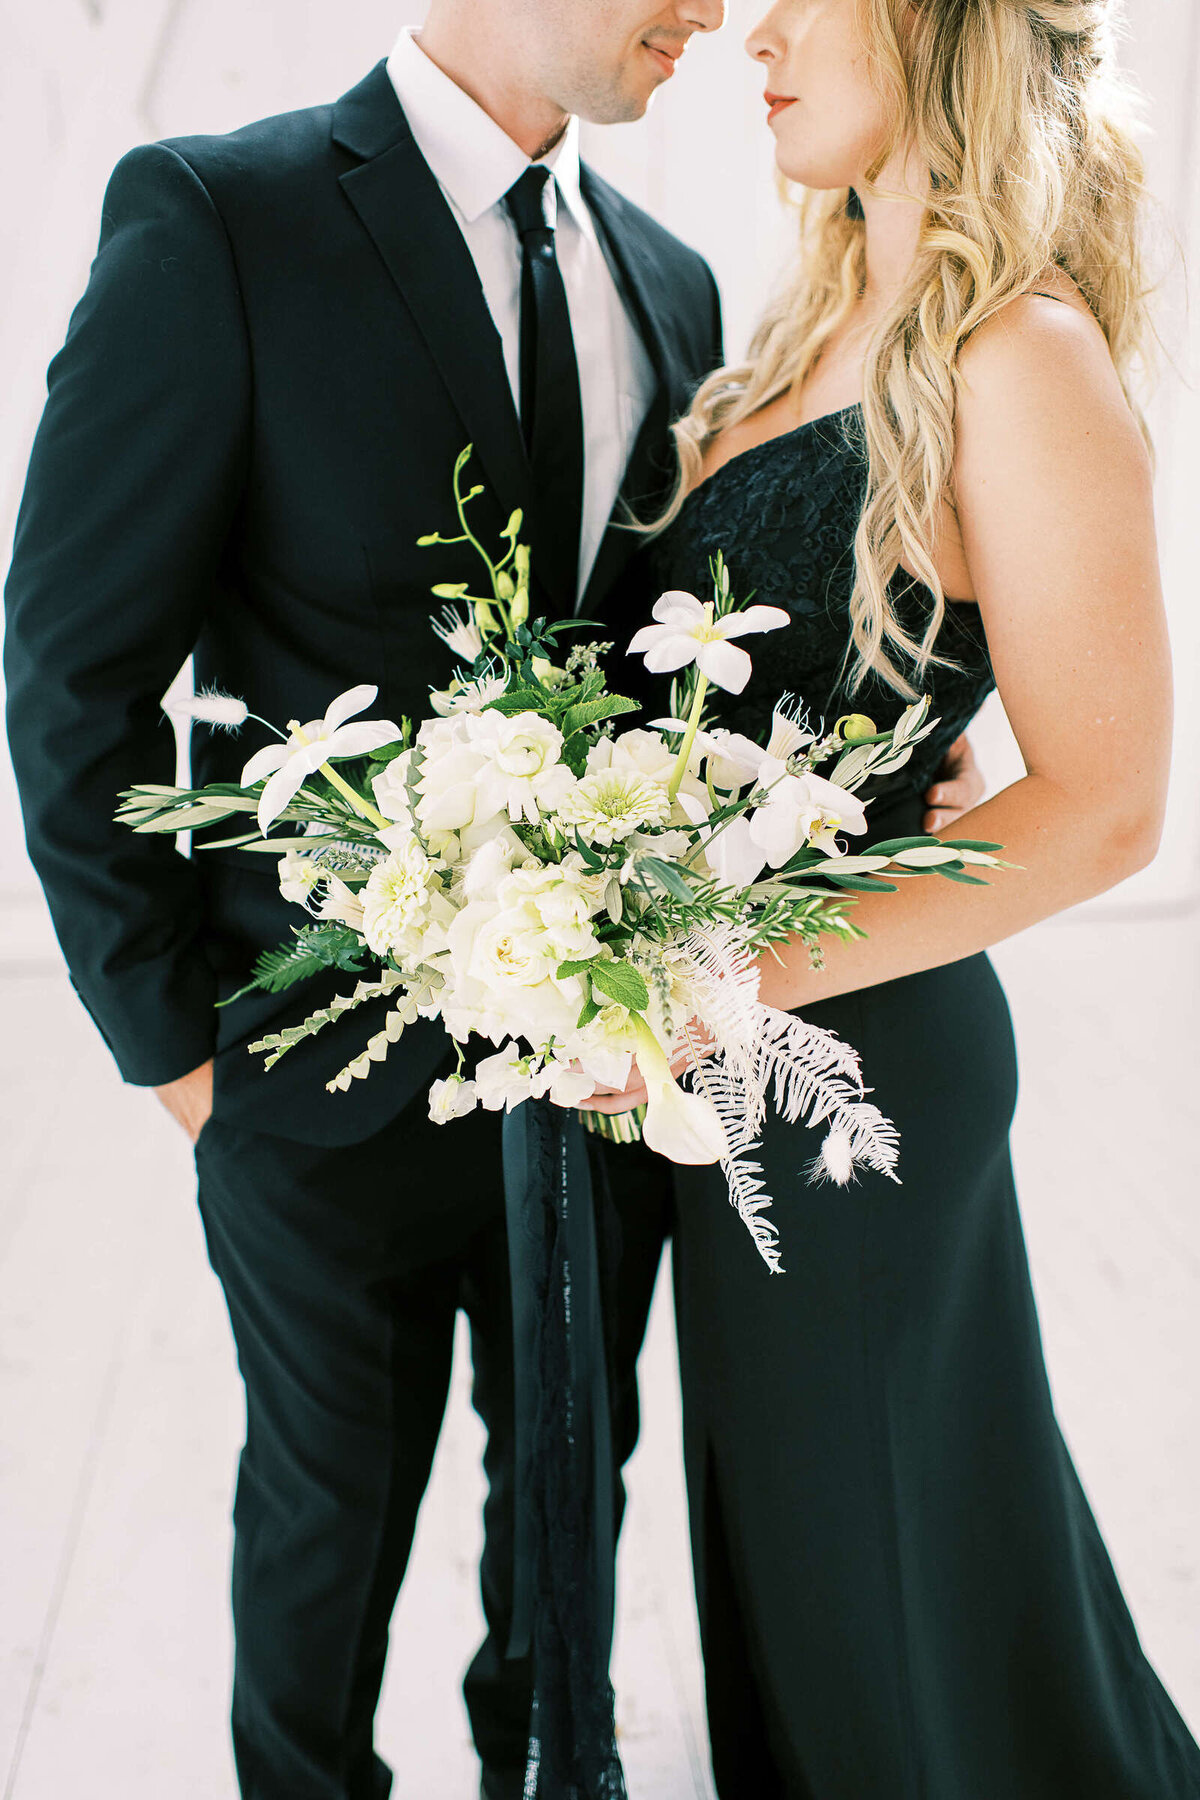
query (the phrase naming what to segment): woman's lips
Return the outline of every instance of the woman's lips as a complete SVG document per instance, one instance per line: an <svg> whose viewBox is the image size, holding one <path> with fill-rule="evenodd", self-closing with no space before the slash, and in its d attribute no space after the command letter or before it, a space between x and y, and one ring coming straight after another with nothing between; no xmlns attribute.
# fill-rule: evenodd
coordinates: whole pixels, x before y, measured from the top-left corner
<svg viewBox="0 0 1200 1800"><path fill-rule="evenodd" d="M772 122L776 116L789 106L794 103L795 97L778 95L766 92L764 98L768 108L768 123Z"/></svg>

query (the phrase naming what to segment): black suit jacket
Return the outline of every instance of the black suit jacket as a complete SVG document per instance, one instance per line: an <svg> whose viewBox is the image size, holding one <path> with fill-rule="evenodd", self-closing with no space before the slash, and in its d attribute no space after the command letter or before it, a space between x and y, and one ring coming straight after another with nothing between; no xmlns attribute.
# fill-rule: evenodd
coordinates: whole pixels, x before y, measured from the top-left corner
<svg viewBox="0 0 1200 1800"><path fill-rule="evenodd" d="M136 836L110 822L118 789L173 776L173 739L158 702L183 659L194 650L197 683L217 683L273 721L320 716L332 695L362 680L379 682L378 716L423 715L448 663L428 624L430 583L474 573L455 551L416 549L417 536L453 524L448 485L455 455L474 442L478 529L495 534L514 506L530 506L530 474L496 331L465 241L412 136L382 64L336 104L269 119L232 134L140 147L118 164L106 195L99 251L63 348L50 367L48 404L34 446L7 589L6 667L10 737L30 845L74 983L129 1082L159 1085L216 1054L216 1116L316 1143L352 1142L385 1123L443 1056L441 1028L414 1026L370 1079L329 1097L323 1082L358 1050L379 1019L366 1008L293 1051L266 1076L245 1043L324 1004L346 977L214 1011L214 1001L242 984L255 957L301 919L278 895L272 859L201 851L184 860L166 839ZM659 388L626 477L626 498L653 505L670 477L669 422L721 354L716 287L705 262L585 168L582 187L615 274L651 356ZM650 599L630 532L609 529L581 608L620 643ZM201 729L193 737L194 780L231 779L265 734L254 725L236 743ZM614 686L628 673L614 656Z"/></svg>

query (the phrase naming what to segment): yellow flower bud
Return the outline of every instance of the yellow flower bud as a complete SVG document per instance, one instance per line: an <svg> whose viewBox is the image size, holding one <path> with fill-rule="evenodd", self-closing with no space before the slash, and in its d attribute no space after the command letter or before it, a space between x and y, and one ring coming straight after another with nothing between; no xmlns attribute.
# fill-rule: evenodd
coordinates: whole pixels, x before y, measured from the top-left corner
<svg viewBox="0 0 1200 1800"><path fill-rule="evenodd" d="M838 718L834 731L847 743L861 742L877 735L877 726L868 716L860 714L848 714Z"/></svg>
<svg viewBox="0 0 1200 1800"><path fill-rule="evenodd" d="M496 590L500 599L507 601L512 599L515 589L514 583L511 576L505 571L499 571L496 577Z"/></svg>

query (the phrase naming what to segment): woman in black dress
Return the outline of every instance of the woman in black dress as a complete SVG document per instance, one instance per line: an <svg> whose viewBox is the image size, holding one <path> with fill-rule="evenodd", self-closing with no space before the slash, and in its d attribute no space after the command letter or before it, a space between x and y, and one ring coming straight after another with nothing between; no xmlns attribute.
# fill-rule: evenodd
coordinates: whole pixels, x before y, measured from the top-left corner
<svg viewBox="0 0 1200 1800"><path fill-rule="evenodd" d="M789 1272L772 1280L727 1201L719 1169L678 1170L675 1256L689 1490L714 1766L724 1800L1198 1800L1200 1753L1145 1657L1052 1412L1008 1153L1017 1075L1009 1013L985 946L1121 880L1155 853L1169 750L1170 683L1156 568L1149 459L1127 380L1146 327L1137 239L1139 158L1110 113L1107 0L780 0L747 43L764 66L779 168L802 186L803 270L760 327L746 366L714 375L678 429L683 475L677 508L656 546L663 586L706 594L711 553L723 549L738 593L790 609L794 622L758 653L751 683L720 722L758 735L785 688L829 720L850 709L891 724L912 690L931 692L941 725L871 808L874 839L921 829L921 791L944 748L998 683L1029 774L955 824L953 835L1000 842L1016 868L978 888L925 880L859 903L865 942L831 945L821 972L800 951L764 964L762 997L836 1031L861 1050L875 1100L901 1130L901 1188L871 1173L845 1191L805 1185L819 1135L768 1116L761 1156Z"/></svg>

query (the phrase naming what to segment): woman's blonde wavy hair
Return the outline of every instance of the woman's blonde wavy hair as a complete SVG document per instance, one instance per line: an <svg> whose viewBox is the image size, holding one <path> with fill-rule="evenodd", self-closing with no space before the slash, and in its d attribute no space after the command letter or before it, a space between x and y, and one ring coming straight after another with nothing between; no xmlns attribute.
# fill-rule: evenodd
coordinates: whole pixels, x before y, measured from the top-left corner
<svg viewBox="0 0 1200 1800"><path fill-rule="evenodd" d="M855 539L855 574L843 681L855 694L870 670L910 699L929 664L949 661L933 651L947 603L930 551L939 504L952 490L958 357L969 336L1013 298L1043 285L1053 264L1070 276L1101 325L1131 407L1149 441L1132 384L1135 370L1147 361L1151 333L1141 237L1143 162L1128 125L1133 109L1115 64L1116 0L857 0L894 130L866 177L875 181L894 151L909 140L930 173L930 196L911 280L873 335L864 367L863 426L868 463L866 496ZM745 364L713 373L675 428L681 478L663 527L700 475L702 455L717 434L801 383L858 298L865 277L865 226L849 191L799 191L800 263L756 329ZM935 605L919 643L900 623L888 592L902 558L933 593Z"/></svg>

